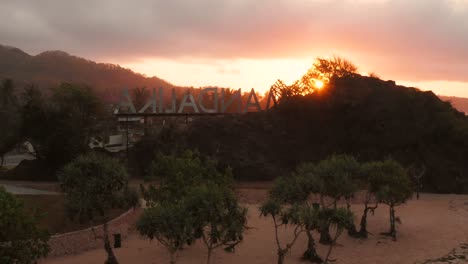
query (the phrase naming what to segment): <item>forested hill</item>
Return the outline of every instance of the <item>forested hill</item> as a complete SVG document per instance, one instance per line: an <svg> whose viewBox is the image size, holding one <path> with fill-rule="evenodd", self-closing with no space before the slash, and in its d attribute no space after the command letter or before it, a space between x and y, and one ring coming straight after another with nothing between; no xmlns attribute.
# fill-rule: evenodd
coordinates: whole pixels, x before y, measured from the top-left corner
<svg viewBox="0 0 468 264"><path fill-rule="evenodd" d="M49 88L55 86L61 82L68 82L86 84L92 87L99 96L107 101L118 98L123 87L133 88L146 86L147 88L158 87L173 88L173 85L159 78L155 77L149 78L114 64L100 63L73 56L61 51L48 51L32 56L16 48L0 45L0 79L12 78L17 89L31 83L42 88Z"/></svg>
<svg viewBox="0 0 468 264"><path fill-rule="evenodd" d="M183 148L197 148L203 153L215 156L225 164L231 166L237 178L251 180L260 180L271 179L291 172L298 163L305 161L317 161L335 153L353 154L361 161L382 159L391 156L406 166L427 166L424 182L426 190L441 192L468 192L468 120L466 116L452 107L449 103L441 100L431 92L423 92L417 89L398 86L392 81L384 81L374 78L358 76L335 79L323 90L306 96L287 97L274 109L267 112L242 115L195 122L190 130L173 136L163 133L163 145L158 145L158 150L174 151L174 145ZM162 144L154 138L141 143L147 148L151 148L152 144Z"/></svg>

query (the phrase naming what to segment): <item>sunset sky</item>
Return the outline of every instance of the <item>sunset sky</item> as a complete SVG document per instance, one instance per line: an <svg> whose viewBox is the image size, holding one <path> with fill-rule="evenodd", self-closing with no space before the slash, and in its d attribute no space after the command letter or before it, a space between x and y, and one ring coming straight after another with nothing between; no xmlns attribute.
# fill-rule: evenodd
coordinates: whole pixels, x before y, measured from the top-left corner
<svg viewBox="0 0 468 264"><path fill-rule="evenodd" d="M0 0L0 44L14 46L34 55L46 50L62 50L71 54L102 62L116 63L149 76L157 76L177 85L200 86L211 85L265 91L278 79L290 82L300 77L311 65L315 57L339 55L357 64L360 73L374 72L383 79L396 80L398 84L410 85L439 94L468 97L468 0L236 0L161 0L157 1L103 0L68 1L52 0L30 1L16 0Z"/></svg>

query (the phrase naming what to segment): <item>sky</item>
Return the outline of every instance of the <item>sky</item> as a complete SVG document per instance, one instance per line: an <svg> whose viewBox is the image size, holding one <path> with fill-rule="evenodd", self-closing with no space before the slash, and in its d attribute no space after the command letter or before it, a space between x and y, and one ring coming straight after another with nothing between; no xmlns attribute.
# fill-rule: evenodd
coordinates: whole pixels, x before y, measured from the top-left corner
<svg viewBox="0 0 468 264"><path fill-rule="evenodd" d="M433 90L436 94L468 97L468 0L189 0L88 0L74 1L52 0L0 0L0 44L15 46L31 54L36 54L48 50L62 50L74 55L102 62L115 63L146 75L160 77L176 85L191 86L216 86L266 91L278 78L288 83L300 78L313 63L314 58L338 55L356 63L361 74L376 73L380 78L394 80L399 84L414 86L424 90Z"/></svg>

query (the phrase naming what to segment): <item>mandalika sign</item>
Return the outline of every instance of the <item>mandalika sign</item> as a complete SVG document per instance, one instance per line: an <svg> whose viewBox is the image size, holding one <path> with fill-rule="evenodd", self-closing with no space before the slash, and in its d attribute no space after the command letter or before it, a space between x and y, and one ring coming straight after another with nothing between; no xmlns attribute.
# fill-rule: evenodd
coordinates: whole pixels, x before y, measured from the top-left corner
<svg viewBox="0 0 468 264"><path fill-rule="evenodd" d="M277 103L273 91L269 91L266 104L265 109L262 109L254 89L252 88L248 96L247 100L243 103L241 88L234 92L227 92L222 88L205 88L198 90L197 98L192 94L191 89L187 89L181 100L178 100L175 89L173 87L170 100L165 100L163 88L153 89L144 106L140 109L136 109L131 97L128 88L122 90L120 103L114 111L115 115L130 115L134 116L149 115L180 115L225 114L228 108L237 110L233 113L257 112L268 109ZM208 105L207 98L210 98L209 107ZM125 109L125 112L121 112L120 109Z"/></svg>

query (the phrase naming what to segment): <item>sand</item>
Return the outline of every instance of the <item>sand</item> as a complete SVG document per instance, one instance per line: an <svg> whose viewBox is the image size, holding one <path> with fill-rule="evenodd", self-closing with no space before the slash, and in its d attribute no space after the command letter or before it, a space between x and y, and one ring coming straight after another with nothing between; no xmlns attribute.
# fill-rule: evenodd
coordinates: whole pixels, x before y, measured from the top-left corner
<svg viewBox="0 0 468 264"><path fill-rule="evenodd" d="M396 242L378 234L388 230L388 206L380 205L374 216L370 215L368 221L371 234L367 240L351 239L345 232L338 240L339 245L333 249L331 258L336 259L336 263L360 264L371 263L380 263L384 264L397 263L422 263L429 259L435 259L446 255L463 243L468 243L468 195L448 195L422 194L421 200L412 200L396 209L396 213L400 218L402 222L398 227L398 236ZM267 264L276 263L277 259L272 222L269 218L259 218L258 202L264 195L264 191L256 189L242 190L241 197L242 202L250 201L249 208L249 220L248 224L251 228L245 236L243 241L237 248L235 253L226 253L222 249L215 252L212 263L232 264L237 263L250 263ZM164 247L160 245L155 241L150 241L134 232L123 242L123 247L115 250L116 256L121 264L130 263L169 263L169 258ZM74 256L67 256L42 260L40 264L63 264L104 263L106 255L103 249L96 249ZM206 263L206 250L201 242L196 244L180 252L177 263ZM305 248L307 240L303 234L294 246L291 252L286 258L285 263L307 263L301 261L300 257ZM360 218L363 208L362 204L353 204L353 209L356 214L356 222ZM291 235L291 228L282 231L282 243L289 242ZM318 251L321 256L325 255L327 247L319 244Z"/></svg>

